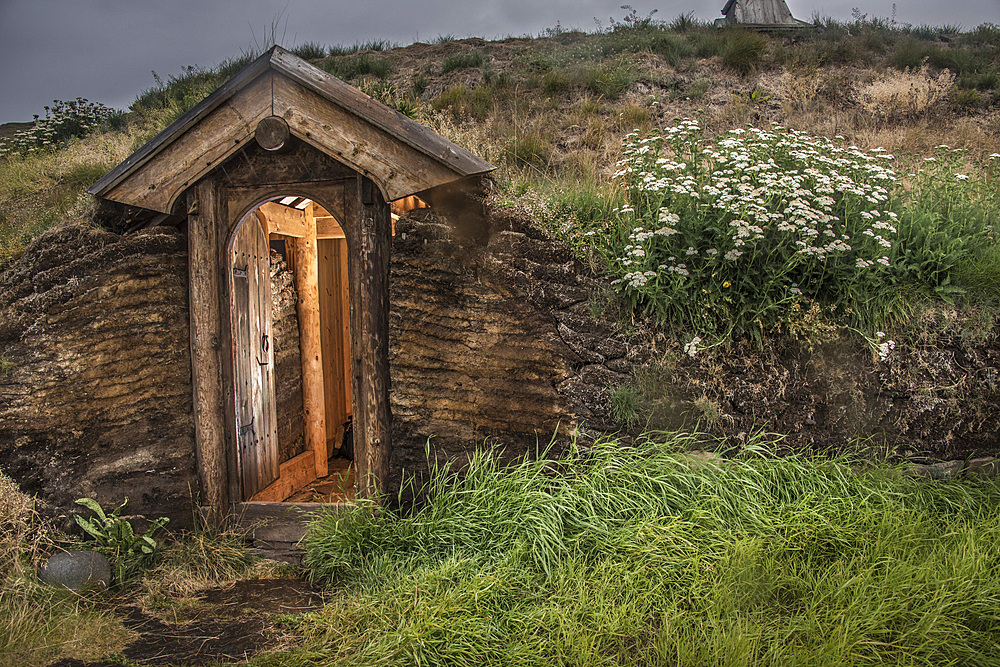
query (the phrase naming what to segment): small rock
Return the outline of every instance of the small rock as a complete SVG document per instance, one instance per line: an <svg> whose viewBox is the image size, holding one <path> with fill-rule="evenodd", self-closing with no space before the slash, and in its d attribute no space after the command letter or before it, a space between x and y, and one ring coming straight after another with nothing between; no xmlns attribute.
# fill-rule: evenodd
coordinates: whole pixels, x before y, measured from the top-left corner
<svg viewBox="0 0 1000 667"><path fill-rule="evenodd" d="M934 479L950 479L962 471L965 462L956 460L957 461L948 461L936 463L931 465L930 476Z"/></svg>
<svg viewBox="0 0 1000 667"><path fill-rule="evenodd" d="M911 463L906 466L906 471L914 475L936 480L948 479L961 472L964 464L962 461L947 461L930 464L925 464Z"/></svg>
<svg viewBox="0 0 1000 667"><path fill-rule="evenodd" d="M59 552L51 556L39 575L42 582L50 586L67 588L71 590L82 590L90 588L107 589L111 581L110 567L106 557L94 551L72 551L70 552Z"/></svg>
<svg viewBox="0 0 1000 667"><path fill-rule="evenodd" d="M992 457L983 457L969 460L964 472L969 476L992 477L996 477L1000 471L1000 467L996 458Z"/></svg>

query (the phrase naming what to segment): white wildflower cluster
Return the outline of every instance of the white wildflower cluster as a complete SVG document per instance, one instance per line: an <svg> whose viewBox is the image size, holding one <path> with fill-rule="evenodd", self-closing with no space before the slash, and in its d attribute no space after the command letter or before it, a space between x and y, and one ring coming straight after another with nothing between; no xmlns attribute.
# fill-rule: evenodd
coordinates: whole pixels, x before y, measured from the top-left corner
<svg viewBox="0 0 1000 667"><path fill-rule="evenodd" d="M662 133L644 137L635 133L627 135L617 176L623 178L635 204L619 210L634 219L633 232L619 261L631 274L640 269L687 277L697 268L708 268L719 262L755 261L761 255L780 258L782 275L791 276L790 267L846 255L854 270L888 265L897 219L890 207L890 191L897 174L888 167L894 157L883 149L869 151L775 126L769 132L755 128L732 130L713 147L703 145L701 128L696 120L684 119ZM689 258L688 265L675 261L675 255ZM791 293L802 294L797 284Z"/></svg>
<svg viewBox="0 0 1000 667"><path fill-rule="evenodd" d="M0 144L0 156L20 155L58 148L72 137L83 137L95 130L102 124L115 115L116 111L100 103L91 102L80 97L68 102L55 100L52 107L45 106L45 119L35 115L35 123L33 127L19 132Z"/></svg>
<svg viewBox="0 0 1000 667"><path fill-rule="evenodd" d="M698 346L702 343L702 339L698 336L694 336L691 341L690 341L684 345L684 351L689 357L694 358L697 354L699 348Z"/></svg>
<svg viewBox="0 0 1000 667"><path fill-rule="evenodd" d="M880 342L875 343L875 351L879 357L880 360L884 362L888 359L891 351L895 349L895 342L892 340L885 340L886 333L880 331L876 333L876 337Z"/></svg>

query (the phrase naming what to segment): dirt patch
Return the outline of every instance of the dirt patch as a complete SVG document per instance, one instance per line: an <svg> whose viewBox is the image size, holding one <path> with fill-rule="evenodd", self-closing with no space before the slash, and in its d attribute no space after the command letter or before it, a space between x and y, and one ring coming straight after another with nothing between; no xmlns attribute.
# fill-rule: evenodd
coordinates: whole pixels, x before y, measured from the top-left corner
<svg viewBox="0 0 1000 667"><path fill-rule="evenodd" d="M243 661L267 650L285 645L295 640L295 634L280 622L280 616L304 613L320 609L324 602L321 593L302 580L295 579L239 581L225 587L207 591L194 602L151 611L134 606L125 606L116 610L124 625L138 636L119 654L127 661L145 665L173 664L182 665L197 665ZM102 661L90 662L65 658L49 667L107 667L121 664Z"/></svg>

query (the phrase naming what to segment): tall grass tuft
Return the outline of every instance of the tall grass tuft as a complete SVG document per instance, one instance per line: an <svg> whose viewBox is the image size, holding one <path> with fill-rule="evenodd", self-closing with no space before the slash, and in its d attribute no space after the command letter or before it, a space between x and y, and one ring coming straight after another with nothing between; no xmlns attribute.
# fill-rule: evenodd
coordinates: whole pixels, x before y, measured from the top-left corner
<svg viewBox="0 0 1000 667"><path fill-rule="evenodd" d="M778 443L758 435L733 459L691 457L680 452L699 443L693 436L655 436L629 449L609 440L557 462L528 460L503 468L496 453L477 453L462 476L438 467L427 487L428 504L404 516L373 513L371 507L317 516L304 543L312 576L338 587L337 599L316 615L301 651L312 659L333 664L680 664L684 665L893 664L990 664L1000 647L1000 577L994 546L1000 535L1000 485L996 481L936 482L910 477L886 466L803 458L773 459L765 454Z"/></svg>
<svg viewBox="0 0 1000 667"><path fill-rule="evenodd" d="M622 63L608 65L588 67L579 73L580 80L585 87L598 96L608 100L615 100L622 96L631 86L635 79L635 75L629 65Z"/></svg>
<svg viewBox="0 0 1000 667"><path fill-rule="evenodd" d="M477 68L482 66L485 58L481 52L476 51L469 53L461 53L452 55L445 58L441 66L441 73L444 74L456 70L466 68Z"/></svg>
<svg viewBox="0 0 1000 667"><path fill-rule="evenodd" d="M175 535L162 545L157 555L156 565L145 573L140 586L146 597L153 600L190 597L198 592L240 579L278 577L287 574L290 568L273 561L263 561L249 552L244 536L234 532L212 532L199 531Z"/></svg>
<svg viewBox="0 0 1000 667"><path fill-rule="evenodd" d="M767 38L756 31L743 29L725 29L726 38L721 49L722 62L728 68L740 74L745 75L755 71L760 65L767 50L769 42Z"/></svg>
<svg viewBox="0 0 1000 667"><path fill-rule="evenodd" d="M326 57L328 52L326 47L316 42L306 42L291 49L293 54L301 58L308 60L317 60Z"/></svg>
<svg viewBox="0 0 1000 667"><path fill-rule="evenodd" d="M350 55L336 56L329 59L322 64L322 68L327 72L345 81L350 81L363 76L370 75L380 79L388 78L392 70L392 64L388 59L375 56L366 51Z"/></svg>

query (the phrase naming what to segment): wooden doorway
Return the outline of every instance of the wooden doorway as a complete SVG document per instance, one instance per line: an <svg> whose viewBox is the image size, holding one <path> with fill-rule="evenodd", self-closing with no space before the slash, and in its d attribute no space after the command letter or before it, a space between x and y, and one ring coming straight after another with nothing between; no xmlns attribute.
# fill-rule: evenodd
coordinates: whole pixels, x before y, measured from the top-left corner
<svg viewBox="0 0 1000 667"><path fill-rule="evenodd" d="M298 196L273 198L253 209L233 234L231 302L237 423L241 435L236 454L242 501L282 502L328 472L328 458L339 453L344 439L345 425L353 414L348 256L345 234L337 219L316 202ZM269 291L271 266L268 244L279 251L293 276L297 302L294 318L297 322L301 392L301 404L291 408L275 398L274 337L270 334L273 302ZM255 303L262 303L250 318L237 315L246 309L243 282L254 285L261 294ZM253 234L256 255L265 256L254 264L256 276L243 278L247 240ZM283 426L279 434L272 424L288 422L288 414L274 414L275 406L280 410L300 410L297 432ZM264 439L246 435L257 432L245 424L267 424L270 428L267 448L262 446ZM250 320L260 321L268 333L257 334L246 326ZM260 353L269 347L270 366ZM333 466L345 477L346 464ZM253 344L255 336L266 343ZM287 375L279 379L287 385Z"/></svg>

